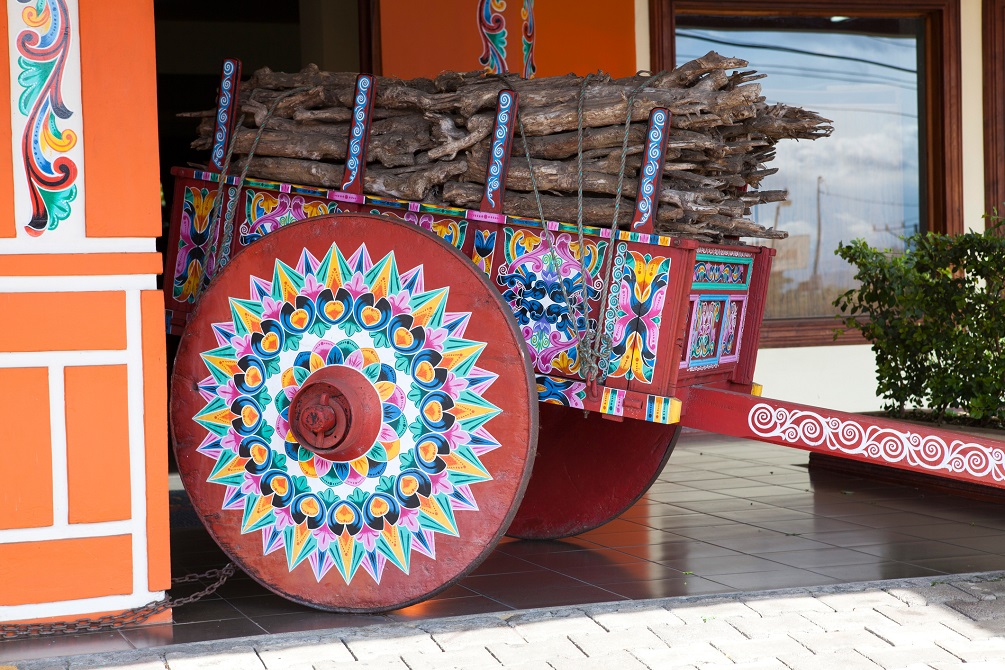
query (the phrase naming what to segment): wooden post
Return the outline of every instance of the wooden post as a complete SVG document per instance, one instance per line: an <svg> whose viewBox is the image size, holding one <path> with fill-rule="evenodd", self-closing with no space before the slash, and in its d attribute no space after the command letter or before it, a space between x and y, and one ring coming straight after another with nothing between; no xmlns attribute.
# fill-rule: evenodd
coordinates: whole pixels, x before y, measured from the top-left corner
<svg viewBox="0 0 1005 670"><path fill-rule="evenodd" d="M243 65L239 59L226 59L223 63L216 112L216 119L213 137L214 141L211 155L212 163L216 170L222 172L224 168L229 143L234 134L238 99L238 90Z"/></svg>
<svg viewBox="0 0 1005 670"><path fill-rule="evenodd" d="M499 92L491 149L488 162L483 196L479 210L481 213L502 214L505 189L518 106L518 95L514 90L505 89ZM499 217L493 217L489 220L495 220Z"/></svg>
<svg viewBox="0 0 1005 670"><path fill-rule="evenodd" d="M343 175L341 190L346 193L357 197L350 201L358 205L363 202L363 191L369 140L369 134L374 95L375 78L368 74L361 74L357 76L352 122L348 143L347 158Z"/></svg>
<svg viewBox="0 0 1005 670"><path fill-rule="evenodd" d="M634 232L650 234L654 232L654 224L659 203L659 195L665 158L665 150L669 133L671 114L666 108L657 107L652 110L650 114L644 153L644 159L639 182L634 215L630 229Z"/></svg>

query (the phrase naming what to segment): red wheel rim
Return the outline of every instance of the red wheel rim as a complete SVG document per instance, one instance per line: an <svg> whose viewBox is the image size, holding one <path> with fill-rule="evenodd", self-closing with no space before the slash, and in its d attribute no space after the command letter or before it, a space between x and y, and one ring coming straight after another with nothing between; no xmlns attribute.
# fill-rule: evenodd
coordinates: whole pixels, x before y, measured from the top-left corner
<svg viewBox="0 0 1005 670"><path fill-rule="evenodd" d="M497 292L466 258L428 232L388 217L340 214L304 221L274 232L237 255L203 295L182 339L172 379L172 430L179 471L196 510L217 542L245 571L268 588L297 602L334 611L385 611L418 602L456 581L490 552L516 512L533 460L537 426L536 392L521 337ZM379 426L374 425L374 403L379 401Z"/></svg>

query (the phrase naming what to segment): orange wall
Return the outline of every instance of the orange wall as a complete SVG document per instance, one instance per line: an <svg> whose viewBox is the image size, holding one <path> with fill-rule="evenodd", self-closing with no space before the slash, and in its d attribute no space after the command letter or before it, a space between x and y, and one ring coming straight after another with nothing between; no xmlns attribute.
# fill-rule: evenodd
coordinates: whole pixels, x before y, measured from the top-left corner
<svg viewBox="0 0 1005 670"><path fill-rule="evenodd" d="M634 0L535 0L535 59L538 77L570 73L585 74L600 69L617 76L632 75L635 69ZM434 3L418 3L413 0L380 0L380 38L383 75L406 78L435 75L444 70L470 71L482 69L478 59L482 51L477 18L478 0L438 0ZM507 32L507 64L510 72L522 72L522 1L508 0L503 14Z"/></svg>

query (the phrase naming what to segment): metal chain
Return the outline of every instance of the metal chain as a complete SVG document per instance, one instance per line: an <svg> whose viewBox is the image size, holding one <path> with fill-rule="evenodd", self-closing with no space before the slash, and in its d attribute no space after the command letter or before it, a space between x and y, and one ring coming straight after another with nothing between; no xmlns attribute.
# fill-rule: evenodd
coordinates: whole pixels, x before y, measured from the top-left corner
<svg viewBox="0 0 1005 670"><path fill-rule="evenodd" d="M654 81L666 74L665 69L651 75L630 92L626 100L626 115L614 211L610 228L609 242L601 268L606 264L606 271L600 292L601 300L604 301L613 279L614 253L617 239L618 223L626 165L627 153L634 103L639 94ZM601 375L600 362L608 359L612 346L612 337L602 330L603 318L598 320L597 328L587 331L587 354L581 366L581 371L586 368L584 376L588 384L594 383ZM578 205L581 213L582 207L582 169L580 163ZM582 153L582 104L580 101L579 111L580 156ZM582 235L582 223L580 219L577 224ZM603 314L604 306L602 301L599 313Z"/></svg>
<svg viewBox="0 0 1005 670"><path fill-rule="evenodd" d="M204 579L215 579L215 581L200 591L181 598L173 599L168 597L116 614L111 614L96 618L81 618L73 621L29 623L25 624L0 624L0 640L7 640L19 638L31 638L52 635L99 631L142 623L151 617L172 608L180 607L197 601L216 591L237 569L233 562L222 568L188 575L172 580L172 586L179 584L200 581Z"/></svg>

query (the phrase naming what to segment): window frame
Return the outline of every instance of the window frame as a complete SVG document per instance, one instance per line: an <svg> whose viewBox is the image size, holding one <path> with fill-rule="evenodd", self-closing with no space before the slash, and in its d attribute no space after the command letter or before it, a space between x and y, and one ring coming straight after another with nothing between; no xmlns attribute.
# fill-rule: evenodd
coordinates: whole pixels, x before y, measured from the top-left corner
<svg viewBox="0 0 1005 670"><path fill-rule="evenodd" d="M675 62L675 18L678 14L780 16L831 16L835 15L922 18L925 22L926 115L928 120L925 135L927 154L925 200L929 229L940 233L961 234L964 230L963 218L961 49L959 0L913 0L878 4L871 0L649 0L651 70L673 69ZM764 319L760 339L760 348L866 343L860 332L846 332L835 339L834 330L840 326L836 318L826 317ZM993 47L999 55L998 97L992 102L999 104L997 115L990 117L998 122L997 148L1002 148L1005 137L1005 67L1002 63L1005 52L1001 26ZM1005 202L1005 166L998 165L997 193L987 195ZM1000 18L1005 18L1005 0L994 0ZM990 114L985 114L986 134ZM990 105L986 88L985 106ZM985 46L989 37L985 31Z"/></svg>
<svg viewBox="0 0 1005 670"><path fill-rule="evenodd" d="M983 78L985 189L985 212L993 212L996 208L1000 215L1005 213L1005 162L1002 158L1005 154L1005 0L983 0L982 7Z"/></svg>

